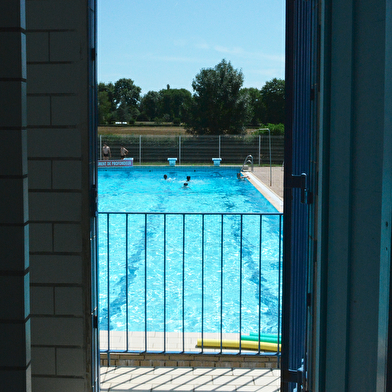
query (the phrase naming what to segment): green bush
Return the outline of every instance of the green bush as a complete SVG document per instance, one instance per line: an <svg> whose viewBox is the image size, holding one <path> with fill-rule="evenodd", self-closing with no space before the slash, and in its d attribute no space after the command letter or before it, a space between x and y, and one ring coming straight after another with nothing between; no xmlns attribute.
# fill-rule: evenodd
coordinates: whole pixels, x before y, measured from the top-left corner
<svg viewBox="0 0 392 392"><path fill-rule="evenodd" d="M277 124L273 124L269 123L265 125L263 124L261 124L259 129L253 132L255 133L252 134L258 135L262 135L267 134L269 133L267 129L264 128L268 128L270 131L272 136L273 135L284 135L284 124L281 123Z"/></svg>

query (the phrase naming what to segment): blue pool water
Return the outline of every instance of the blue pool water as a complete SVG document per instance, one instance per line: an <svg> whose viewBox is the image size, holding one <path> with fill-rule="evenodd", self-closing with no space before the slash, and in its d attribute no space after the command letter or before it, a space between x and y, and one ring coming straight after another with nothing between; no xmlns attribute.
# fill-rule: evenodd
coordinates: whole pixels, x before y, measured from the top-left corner
<svg viewBox="0 0 392 392"><path fill-rule="evenodd" d="M280 303L281 217L270 203L247 181L237 180L238 169L220 168L155 168L103 169L98 170L99 198L99 226L100 330L125 330L126 325L130 331L202 332L219 332L221 325L224 332L258 332L259 324L261 332L277 332L280 309ZM267 213L271 215L261 216L253 213ZM135 212L139 214L127 215L123 212ZM234 215L223 215L214 213L229 213ZM107 215L102 212L119 213ZM164 215L163 213L182 213Z"/></svg>

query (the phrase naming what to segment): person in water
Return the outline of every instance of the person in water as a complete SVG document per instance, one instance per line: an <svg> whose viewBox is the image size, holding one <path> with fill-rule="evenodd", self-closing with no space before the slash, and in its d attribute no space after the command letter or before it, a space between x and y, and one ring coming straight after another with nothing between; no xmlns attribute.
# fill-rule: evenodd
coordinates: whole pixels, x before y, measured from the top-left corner
<svg viewBox="0 0 392 392"><path fill-rule="evenodd" d="M165 173L164 176L163 176L166 181L167 179L167 175Z"/></svg>
<svg viewBox="0 0 392 392"><path fill-rule="evenodd" d="M247 176L242 176L240 172L238 172L237 175L237 179L240 180L244 180L249 177Z"/></svg>
<svg viewBox="0 0 392 392"><path fill-rule="evenodd" d="M191 178L190 176L187 176L187 181L189 182Z"/></svg>

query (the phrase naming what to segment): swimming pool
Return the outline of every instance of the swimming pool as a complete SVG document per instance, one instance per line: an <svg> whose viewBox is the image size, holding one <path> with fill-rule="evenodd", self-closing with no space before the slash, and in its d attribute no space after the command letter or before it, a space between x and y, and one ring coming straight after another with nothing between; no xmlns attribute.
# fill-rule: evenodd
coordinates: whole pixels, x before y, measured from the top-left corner
<svg viewBox="0 0 392 392"><path fill-rule="evenodd" d="M237 179L238 169L222 168L157 168L100 169L98 173L99 179L99 226L100 330L176 332L229 332L277 332L280 315L281 234L282 218L271 204L247 181Z"/></svg>

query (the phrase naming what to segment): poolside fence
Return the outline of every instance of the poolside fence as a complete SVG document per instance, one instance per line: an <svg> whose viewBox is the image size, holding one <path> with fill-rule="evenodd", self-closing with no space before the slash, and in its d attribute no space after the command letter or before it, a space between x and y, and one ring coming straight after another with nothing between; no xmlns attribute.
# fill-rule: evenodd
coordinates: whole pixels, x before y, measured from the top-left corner
<svg viewBox="0 0 392 392"><path fill-rule="evenodd" d="M281 321L282 213L148 213L100 212L98 217L99 227L99 246L100 312L99 316L101 352L106 353L110 361L110 353L173 353L267 355L280 357L280 345L276 344L281 332ZM266 344L266 338L272 345Z"/></svg>
<svg viewBox="0 0 392 392"><path fill-rule="evenodd" d="M205 136L179 135L99 135L99 146L100 156L102 160L102 147L105 142L110 148L113 159L120 159L120 148L122 144L129 152L127 157L134 158L134 165L152 164L166 164L169 157L177 158L177 164L212 164L211 158L222 158L222 164L228 164L241 165L247 155L253 155L254 165L266 165L271 163L275 165L282 165L284 158L284 137L280 135L265 135L227 135Z"/></svg>

